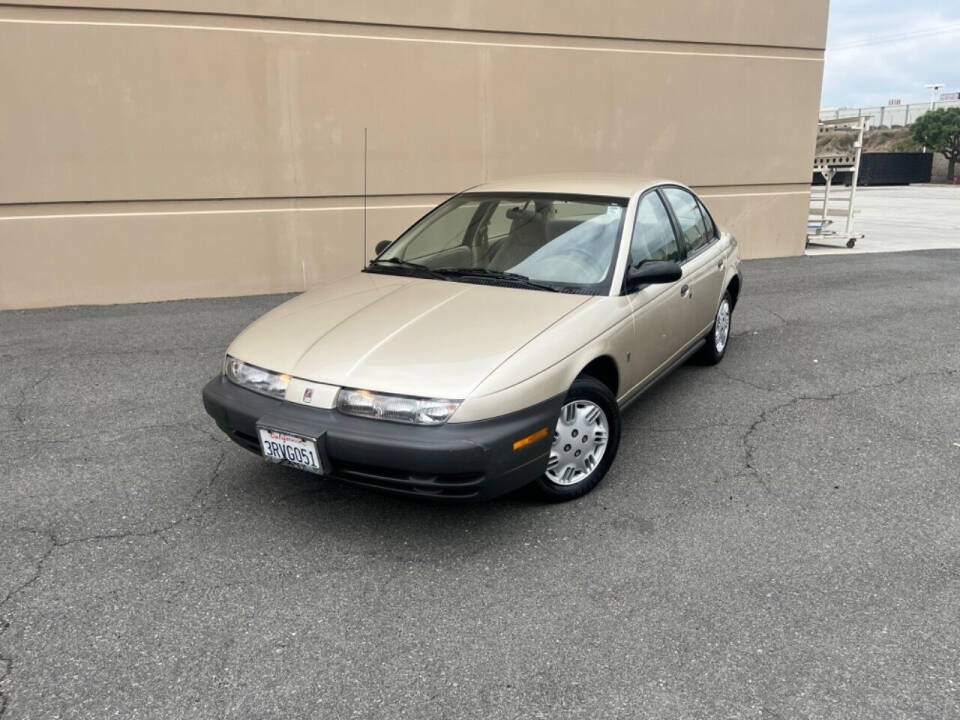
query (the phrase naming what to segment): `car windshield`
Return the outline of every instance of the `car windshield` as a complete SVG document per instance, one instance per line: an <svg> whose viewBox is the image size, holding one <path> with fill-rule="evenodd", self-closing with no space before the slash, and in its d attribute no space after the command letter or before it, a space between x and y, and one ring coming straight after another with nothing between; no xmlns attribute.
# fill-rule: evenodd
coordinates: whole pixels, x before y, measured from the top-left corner
<svg viewBox="0 0 960 720"><path fill-rule="evenodd" d="M609 290L627 200L573 196L462 194L451 199L423 218L400 237L371 264L367 271L421 274L445 280L525 285L537 289L601 295Z"/></svg>

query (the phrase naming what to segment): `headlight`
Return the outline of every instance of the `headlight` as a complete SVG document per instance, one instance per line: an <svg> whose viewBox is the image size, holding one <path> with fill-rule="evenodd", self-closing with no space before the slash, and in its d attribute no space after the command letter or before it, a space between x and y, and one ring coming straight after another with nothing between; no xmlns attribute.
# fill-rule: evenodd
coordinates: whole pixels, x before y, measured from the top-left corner
<svg viewBox="0 0 960 720"><path fill-rule="evenodd" d="M460 405L460 401L411 397L370 392L371 391L344 388L339 391L337 402L338 409L343 413L367 418L423 425L440 425L448 421Z"/></svg>
<svg viewBox="0 0 960 720"><path fill-rule="evenodd" d="M285 396L286 389L291 379L289 375L277 373L254 366L227 355L225 359L224 374L231 382L256 392L283 400Z"/></svg>

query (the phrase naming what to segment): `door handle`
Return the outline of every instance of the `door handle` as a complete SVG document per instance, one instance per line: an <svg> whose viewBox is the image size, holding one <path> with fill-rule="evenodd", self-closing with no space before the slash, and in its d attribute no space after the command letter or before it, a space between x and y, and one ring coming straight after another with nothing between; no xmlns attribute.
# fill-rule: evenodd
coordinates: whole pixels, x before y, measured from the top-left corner
<svg viewBox="0 0 960 720"><path fill-rule="evenodd" d="M692 293L690 289L689 285L686 285L682 286L680 291L681 297L686 297L688 296L692 297Z"/></svg>
<svg viewBox="0 0 960 720"><path fill-rule="evenodd" d="M717 262L717 267L718 269L722 269L724 266L724 260L722 259Z"/></svg>

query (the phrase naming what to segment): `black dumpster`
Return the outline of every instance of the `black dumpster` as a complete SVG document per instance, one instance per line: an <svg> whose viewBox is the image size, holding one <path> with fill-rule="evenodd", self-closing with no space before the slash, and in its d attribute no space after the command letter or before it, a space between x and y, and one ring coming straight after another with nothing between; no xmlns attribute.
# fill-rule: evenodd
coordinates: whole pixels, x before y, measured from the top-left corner
<svg viewBox="0 0 960 720"><path fill-rule="evenodd" d="M861 158L861 165L858 186L903 185L918 183L929 183L932 175L933 154L929 153L864 153ZM850 185L852 173L838 173L834 179L834 184ZM822 175L816 171L813 175L813 185L825 185Z"/></svg>

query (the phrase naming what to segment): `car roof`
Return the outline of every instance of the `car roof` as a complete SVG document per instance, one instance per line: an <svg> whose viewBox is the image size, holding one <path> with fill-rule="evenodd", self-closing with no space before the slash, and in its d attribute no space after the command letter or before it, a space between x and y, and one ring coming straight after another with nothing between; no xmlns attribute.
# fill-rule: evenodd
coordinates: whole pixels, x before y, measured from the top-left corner
<svg viewBox="0 0 960 720"><path fill-rule="evenodd" d="M500 192L549 193L628 198L640 191L652 186L672 182L664 179L631 175L589 172L567 172L524 176L485 183L471 188L464 192Z"/></svg>

